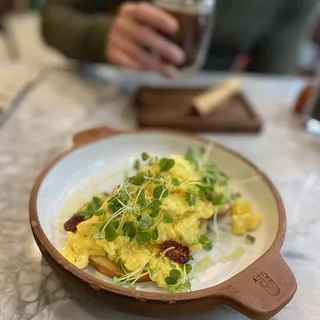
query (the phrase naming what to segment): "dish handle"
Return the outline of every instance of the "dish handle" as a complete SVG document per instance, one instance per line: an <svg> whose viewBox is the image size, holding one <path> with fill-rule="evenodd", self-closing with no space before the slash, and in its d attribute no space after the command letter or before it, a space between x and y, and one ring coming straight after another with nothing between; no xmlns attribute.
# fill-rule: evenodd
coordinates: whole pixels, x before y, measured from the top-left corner
<svg viewBox="0 0 320 320"><path fill-rule="evenodd" d="M270 252L263 256L254 263L244 270L238 275L226 282L226 286L222 290L222 295L226 302L226 304L252 319L269 319L278 312L291 300L297 289L297 283L290 269L282 257L279 253Z"/></svg>
<svg viewBox="0 0 320 320"><path fill-rule="evenodd" d="M76 147L78 147L89 143L103 138L119 134L121 131L106 127L96 127L98 128L94 128L79 132L73 136L73 142Z"/></svg>

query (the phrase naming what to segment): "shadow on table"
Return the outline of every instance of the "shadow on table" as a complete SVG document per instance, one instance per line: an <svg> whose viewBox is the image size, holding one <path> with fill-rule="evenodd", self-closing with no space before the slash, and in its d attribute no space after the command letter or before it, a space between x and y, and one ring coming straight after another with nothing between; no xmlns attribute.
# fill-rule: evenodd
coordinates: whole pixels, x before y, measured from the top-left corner
<svg viewBox="0 0 320 320"><path fill-rule="evenodd" d="M182 320L243 320L248 319L228 307L221 307L213 311L192 316L188 316L171 318L160 318L146 317L135 315L130 315L114 310L105 307L95 302L88 299L69 287L57 277L55 273L52 273L55 282L60 282L61 286L67 293L60 298L62 299L55 302L54 306L50 307L50 319L52 320L65 319L63 320L74 319L88 320L101 319L124 320L144 320L159 319ZM41 265L47 267L48 265L42 257ZM41 318L41 314L36 315Z"/></svg>
<svg viewBox="0 0 320 320"><path fill-rule="evenodd" d="M77 313L74 318L79 318L84 314L89 315L84 320L98 319L102 319L108 315L108 319L117 320L148 320L155 319L186 320L243 320L247 319L247 318L237 313L231 309L227 307L221 307L213 311L205 313L192 316L179 317L175 318L159 318L145 317L134 315L130 315L117 311L106 308L93 302L89 302L81 297L77 297L77 298L69 302L77 309Z"/></svg>

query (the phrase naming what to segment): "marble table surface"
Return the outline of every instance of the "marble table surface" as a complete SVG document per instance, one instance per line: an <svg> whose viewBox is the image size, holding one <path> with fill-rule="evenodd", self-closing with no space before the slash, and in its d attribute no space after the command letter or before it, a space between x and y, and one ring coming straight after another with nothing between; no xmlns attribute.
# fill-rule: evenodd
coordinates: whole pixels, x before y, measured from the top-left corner
<svg viewBox="0 0 320 320"><path fill-rule="evenodd" d="M28 218L28 201L31 188L41 169L56 155L71 145L71 138L74 133L89 127L104 125L120 129L130 129L136 126L135 115L130 105L134 83L128 84L131 90L124 91L119 89L119 83L100 84L89 81L69 70L47 70L46 75L24 98L14 113L0 128L0 320L32 319L37 320L80 319L89 320L94 319L131 320L143 318L136 316L131 316L105 309L87 301L65 288L42 259L31 233ZM320 194L320 137L312 136L305 132L296 118L291 112L292 104L302 84L301 80L292 78L258 77L243 77L245 92L264 122L264 131L258 135L208 135L214 139L242 153L267 173L278 187L286 205L288 223L286 239L282 251L283 256L294 272L298 283L298 290L294 298L288 306L272 319L279 320L320 320L320 206L316 204ZM212 312L182 319L189 320L238 320L246 318L227 308L223 307ZM189 83L212 83L219 79L219 75L207 74L187 81Z"/></svg>

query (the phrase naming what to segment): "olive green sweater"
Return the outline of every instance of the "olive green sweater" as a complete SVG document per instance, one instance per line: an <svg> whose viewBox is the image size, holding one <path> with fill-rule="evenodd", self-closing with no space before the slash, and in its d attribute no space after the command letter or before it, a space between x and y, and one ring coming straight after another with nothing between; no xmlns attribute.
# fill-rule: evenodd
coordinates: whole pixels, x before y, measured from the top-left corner
<svg viewBox="0 0 320 320"><path fill-rule="evenodd" d="M247 53L251 56L249 71L272 73L289 73L295 70L299 46L318 2L318 0L217 0L216 4L214 28L210 46L204 68L218 70L226 70L230 69L239 53ZM47 0L43 13L42 30L45 41L70 58L86 61L99 62L105 61L105 45L107 36L114 17L115 7L124 2L117 0Z"/></svg>

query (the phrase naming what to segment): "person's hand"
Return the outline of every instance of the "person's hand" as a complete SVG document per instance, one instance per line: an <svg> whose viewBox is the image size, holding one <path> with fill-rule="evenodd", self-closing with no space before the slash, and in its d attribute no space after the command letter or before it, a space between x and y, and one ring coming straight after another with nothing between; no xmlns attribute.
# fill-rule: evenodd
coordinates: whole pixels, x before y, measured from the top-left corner
<svg viewBox="0 0 320 320"><path fill-rule="evenodd" d="M161 33L169 35L175 33L178 27L178 23L173 16L150 4L146 3L124 3L121 7L119 12L115 19L108 36L106 47L106 59L112 63L136 70L154 70L162 73L169 77L173 75L176 66L182 63L184 59L184 53L177 45L171 42L161 35Z"/></svg>

